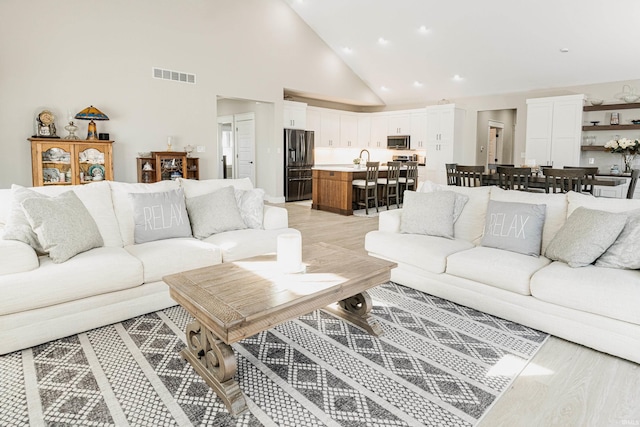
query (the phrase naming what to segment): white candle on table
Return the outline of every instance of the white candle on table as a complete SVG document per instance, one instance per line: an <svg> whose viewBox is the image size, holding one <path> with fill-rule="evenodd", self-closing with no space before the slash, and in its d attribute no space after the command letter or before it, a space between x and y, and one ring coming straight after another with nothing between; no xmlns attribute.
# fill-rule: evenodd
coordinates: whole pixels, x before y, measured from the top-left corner
<svg viewBox="0 0 640 427"><path fill-rule="evenodd" d="M283 234L278 236L277 241L277 263L279 268L285 273L296 273L302 271L301 240L301 236L298 234Z"/></svg>

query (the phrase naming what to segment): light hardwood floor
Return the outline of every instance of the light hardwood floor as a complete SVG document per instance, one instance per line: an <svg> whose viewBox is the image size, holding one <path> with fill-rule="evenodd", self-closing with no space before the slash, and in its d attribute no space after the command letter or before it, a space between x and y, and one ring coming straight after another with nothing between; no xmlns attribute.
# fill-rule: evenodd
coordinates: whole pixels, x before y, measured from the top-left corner
<svg viewBox="0 0 640 427"><path fill-rule="evenodd" d="M640 426L640 365L595 351L551 336L537 354L506 391L495 403L478 425L482 427L511 426ZM303 243L327 242L364 253L364 235L369 231L377 229L378 218L350 217L314 210L307 206L296 202L282 205L288 210L290 226L301 231Z"/></svg>

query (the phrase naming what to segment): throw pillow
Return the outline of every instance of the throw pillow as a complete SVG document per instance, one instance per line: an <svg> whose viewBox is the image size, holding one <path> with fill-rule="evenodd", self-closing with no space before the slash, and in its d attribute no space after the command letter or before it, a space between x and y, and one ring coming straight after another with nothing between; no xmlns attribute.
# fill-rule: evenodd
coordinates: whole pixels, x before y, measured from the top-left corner
<svg viewBox="0 0 640 427"><path fill-rule="evenodd" d="M539 257L542 239L542 232L545 220L546 210L546 204L533 204L514 202L503 202L490 200L488 204L484 232L481 242L481 246L497 248L532 256Z"/></svg>
<svg viewBox="0 0 640 427"><path fill-rule="evenodd" d="M203 239L217 233L247 228L240 214L237 204L233 187L227 186L211 193L191 198L187 198L186 203L193 234L197 239Z"/></svg>
<svg viewBox="0 0 640 427"><path fill-rule="evenodd" d="M440 191L429 193L421 193L413 191L405 191L400 224L400 233L422 234L445 237L453 240L454 232L454 223L453 218L455 202L455 193L448 191Z"/></svg>
<svg viewBox="0 0 640 427"><path fill-rule="evenodd" d="M56 197L48 198L31 197L24 200L22 205L25 215L36 234L40 243L54 263L61 263L84 251L103 246L103 241L96 223L85 206L73 191L68 191Z"/></svg>
<svg viewBox="0 0 640 427"><path fill-rule="evenodd" d="M171 238L184 237L192 237L191 228L185 204L184 192L181 188L164 192L144 193L129 193L133 203L134 221L134 240L135 244Z"/></svg>
<svg viewBox="0 0 640 427"><path fill-rule="evenodd" d="M248 228L257 229L263 229L264 205L264 190L260 189L245 190L235 189L235 195L241 217Z"/></svg>
<svg viewBox="0 0 640 427"><path fill-rule="evenodd" d="M458 193L454 191L455 198L454 211L453 217L454 223L458 220L466 204L469 199L468 195ZM420 191L425 193L439 191L450 191L447 186L442 185L434 183L430 181L426 181L422 186Z"/></svg>
<svg viewBox="0 0 640 427"><path fill-rule="evenodd" d="M612 245L623 229L627 220L627 215L622 213L613 213L579 207L570 215L565 223L549 244L544 255L550 259L567 263L571 267L578 267L590 265Z"/></svg>
<svg viewBox="0 0 640 427"><path fill-rule="evenodd" d="M640 258L638 255L640 252L640 208L626 213L628 217L626 224L616 240L605 252L601 257L596 260L596 266L601 267L628 269L640 269Z"/></svg>
<svg viewBox="0 0 640 427"><path fill-rule="evenodd" d="M40 253L45 253L45 252L30 224L26 216L22 207L22 203L29 198L48 198L48 196L23 187L15 186L12 188L13 202L9 216L4 231L3 238L7 240L17 240L25 243L29 245L35 250Z"/></svg>

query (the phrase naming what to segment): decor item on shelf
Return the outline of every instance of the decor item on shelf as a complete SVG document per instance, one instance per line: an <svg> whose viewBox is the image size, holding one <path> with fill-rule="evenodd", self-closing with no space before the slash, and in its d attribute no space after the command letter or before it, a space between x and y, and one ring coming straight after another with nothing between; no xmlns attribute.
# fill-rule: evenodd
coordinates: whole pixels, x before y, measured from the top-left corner
<svg viewBox="0 0 640 427"><path fill-rule="evenodd" d="M618 153L622 155L624 163L624 173L630 173L635 159L640 150L640 139L633 140L626 138L622 138L620 139L613 139L605 143L604 147L607 152Z"/></svg>
<svg viewBox="0 0 640 427"><path fill-rule="evenodd" d="M599 122L600 121L592 121L590 122L593 126L597 126Z"/></svg>
<svg viewBox="0 0 640 427"><path fill-rule="evenodd" d="M69 121L68 125L63 128L68 131L68 135L65 136L65 139L72 140L78 140L79 138L75 133L75 132L78 128L74 123L73 121Z"/></svg>
<svg viewBox="0 0 640 427"><path fill-rule="evenodd" d="M153 171L153 167L150 162L146 162L143 167L143 170L146 171Z"/></svg>
<svg viewBox="0 0 640 427"><path fill-rule="evenodd" d="M589 100L590 104L594 106L598 106L603 104L603 100L602 99L594 98L589 98Z"/></svg>
<svg viewBox="0 0 640 427"><path fill-rule="evenodd" d="M611 114L610 121L610 125L619 125L619 113L617 112L612 112Z"/></svg>
<svg viewBox="0 0 640 427"><path fill-rule="evenodd" d="M52 138L60 138L56 134L55 117L51 111L45 109L36 115L36 133L35 137Z"/></svg>
<svg viewBox="0 0 640 427"><path fill-rule="evenodd" d="M88 127L87 140L98 140L98 134L96 129L96 125L94 120L109 120L108 116L95 107L91 106L84 109L75 115L76 119L86 120L90 120Z"/></svg>
<svg viewBox="0 0 640 427"><path fill-rule="evenodd" d="M635 125L636 125L640 124L640 119L634 119L636 120L631 120L631 123Z"/></svg>
<svg viewBox="0 0 640 427"><path fill-rule="evenodd" d="M187 157L191 157L192 153L194 149L194 147L193 146L189 144L190 145L185 146L184 149L187 154Z"/></svg>
<svg viewBox="0 0 640 427"><path fill-rule="evenodd" d="M635 88L630 86L631 85L624 85L623 88L622 92L616 94L614 98L620 99L627 103L632 103L636 102L640 99L640 95L637 94Z"/></svg>
<svg viewBox="0 0 640 427"><path fill-rule="evenodd" d="M167 151L172 151L173 147L172 149L172 138L170 135L167 139Z"/></svg>

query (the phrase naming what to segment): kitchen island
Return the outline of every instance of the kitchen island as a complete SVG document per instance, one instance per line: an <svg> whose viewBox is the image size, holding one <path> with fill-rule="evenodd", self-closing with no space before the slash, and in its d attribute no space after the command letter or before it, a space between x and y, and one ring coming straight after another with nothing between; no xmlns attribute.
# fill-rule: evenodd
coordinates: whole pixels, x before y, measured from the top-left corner
<svg viewBox="0 0 640 427"><path fill-rule="evenodd" d="M366 168L356 169L352 166L336 166L328 165L326 166L314 166L312 170L312 209L321 210L336 213L343 215L353 215L353 200L354 194L352 183L354 179L366 179ZM379 171L379 177L382 178L386 177L387 171L387 166L380 166ZM406 174L406 168L401 168L401 176Z"/></svg>

